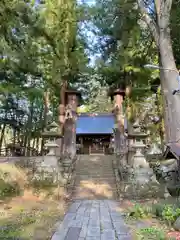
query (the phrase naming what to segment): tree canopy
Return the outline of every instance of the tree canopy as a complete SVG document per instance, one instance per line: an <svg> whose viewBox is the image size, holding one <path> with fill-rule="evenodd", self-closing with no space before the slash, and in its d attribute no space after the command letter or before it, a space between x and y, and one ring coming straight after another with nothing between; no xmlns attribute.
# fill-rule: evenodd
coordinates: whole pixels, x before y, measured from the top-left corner
<svg viewBox="0 0 180 240"><path fill-rule="evenodd" d="M0 107L1 111L0 120L1 126L0 149L5 141L6 131L13 130L12 142L21 141L24 146L31 146L32 139L34 139L33 146L38 147L40 139L40 133L48 121L57 118L58 113L57 109L60 101L60 88L64 81L68 82L69 86L77 88L82 92L84 103L89 111L109 111L110 106L104 90L111 86L131 85L133 89L131 97L124 103L134 106L152 96L151 86L159 75L158 71L146 70L143 66L148 63L160 64L164 67L175 68L180 65L179 55L180 47L179 43L180 37L178 29L180 20L179 1L173 1L172 7L170 0L153 1L133 0L96 0L94 4L78 3L74 0L51 0L43 1L1 0L0 5L0 50L1 54L0 63ZM173 97L168 93L177 85L174 79L172 85L166 80L175 76L171 73L166 71L161 78L162 89L168 89L164 102L173 103L174 109L178 107L174 99L178 99L178 96ZM164 48L170 49L172 44L171 59L166 59ZM166 46L162 46L163 36L166 40ZM174 124L176 130L178 123L170 122ZM170 123L165 117L165 124ZM176 137L174 132L172 138ZM164 4L159 5L160 1ZM93 59L94 63L89 60ZM171 37L169 34L171 29Z"/></svg>

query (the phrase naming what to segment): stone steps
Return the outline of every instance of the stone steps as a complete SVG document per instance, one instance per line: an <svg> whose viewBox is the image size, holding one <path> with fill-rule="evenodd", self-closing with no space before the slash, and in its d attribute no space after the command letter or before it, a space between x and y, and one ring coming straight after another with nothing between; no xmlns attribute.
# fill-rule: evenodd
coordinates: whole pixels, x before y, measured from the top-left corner
<svg viewBox="0 0 180 240"><path fill-rule="evenodd" d="M114 177L110 176L111 177L107 176L99 176L101 177L97 176L94 176L90 175L92 176L87 176L83 177L80 175L76 175L76 179L83 180L92 180L90 179L103 181L106 180L110 180L108 181L114 180Z"/></svg>
<svg viewBox="0 0 180 240"><path fill-rule="evenodd" d="M90 200L97 199L115 199L117 195L116 192L116 186L114 174L112 166L112 160L111 156L89 156L85 155L85 156L82 155L77 163L76 168L76 177L74 187L72 190L72 193L73 199L92 199Z"/></svg>
<svg viewBox="0 0 180 240"><path fill-rule="evenodd" d="M77 178L78 176L82 177L80 176L85 176L85 178L112 178L112 175L115 173L111 172L113 173L104 174L106 173L99 174L98 172L98 174L94 173L90 174L91 173L85 174L86 173L79 174L81 173L76 173Z"/></svg>

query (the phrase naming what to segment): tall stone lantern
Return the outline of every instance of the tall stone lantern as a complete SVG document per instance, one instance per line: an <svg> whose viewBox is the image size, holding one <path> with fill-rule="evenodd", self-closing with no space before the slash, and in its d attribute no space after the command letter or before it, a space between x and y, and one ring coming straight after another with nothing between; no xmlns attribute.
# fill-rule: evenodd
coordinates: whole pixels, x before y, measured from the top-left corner
<svg viewBox="0 0 180 240"><path fill-rule="evenodd" d="M63 181L62 174L63 170L60 162L57 155L56 154L56 149L60 147L59 146L56 142L56 138L57 139L62 137L61 129L60 131L58 124L55 123L57 122L52 122L45 130L42 134L42 137L47 141L45 144L45 148L46 146L49 151L43 158L43 161L41 167L45 169L50 172L51 171L55 173L56 173L56 180L61 181L59 182Z"/></svg>
<svg viewBox="0 0 180 240"><path fill-rule="evenodd" d="M128 132L128 163L131 167L133 159L136 152L136 147L134 146L140 146L141 144L142 150L146 147L143 143L143 142L147 137L148 135L146 133L142 132L139 123L139 121L136 121L131 127Z"/></svg>
<svg viewBox="0 0 180 240"><path fill-rule="evenodd" d="M131 164L132 164L133 168L145 167L149 167L149 165L145 158L143 150L147 147L146 146L143 141L147 138L148 134L145 134L147 133L141 131L140 125L137 123L133 124L134 132L128 135L135 138L135 142L132 144L132 148L136 149L135 150L135 155L134 155L132 160L133 160Z"/></svg>
<svg viewBox="0 0 180 240"><path fill-rule="evenodd" d="M159 184L157 181L152 169L150 167L145 155L144 156L144 151L146 147L145 141L148 135L148 134L142 131L138 120L133 126L133 131L128 133L128 137L133 141L131 148L135 150L129 162L128 161L129 166L130 164L131 172L129 170L129 176L128 176L130 184L128 188L130 189L128 191L133 193L135 197L144 197L151 196L158 192L159 192Z"/></svg>
<svg viewBox="0 0 180 240"><path fill-rule="evenodd" d="M77 112L77 108L79 104L79 100L81 99L81 95L78 91L71 89L65 91L65 107L64 126L63 131L64 135L63 148L63 159L62 159L65 172L67 172L73 160L76 156L76 128Z"/></svg>

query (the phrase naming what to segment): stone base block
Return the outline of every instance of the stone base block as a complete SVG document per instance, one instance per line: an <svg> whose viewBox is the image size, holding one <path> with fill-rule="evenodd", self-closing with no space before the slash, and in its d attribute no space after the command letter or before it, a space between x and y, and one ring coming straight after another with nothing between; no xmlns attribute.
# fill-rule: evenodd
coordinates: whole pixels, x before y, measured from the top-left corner
<svg viewBox="0 0 180 240"><path fill-rule="evenodd" d="M164 195L164 188L157 182L156 178L153 173L153 170L149 168L139 168L135 169L131 168L127 168L125 174L124 181L121 182L120 191L123 196L128 198L130 197L136 199L142 199L156 197L163 197Z"/></svg>
<svg viewBox="0 0 180 240"><path fill-rule="evenodd" d="M163 198L164 196L164 191L160 185L158 184L153 184L150 182L146 184L143 185L135 184L132 182L126 182L122 183L121 181L120 191L121 195L121 197L125 198L136 199L144 199L158 197Z"/></svg>

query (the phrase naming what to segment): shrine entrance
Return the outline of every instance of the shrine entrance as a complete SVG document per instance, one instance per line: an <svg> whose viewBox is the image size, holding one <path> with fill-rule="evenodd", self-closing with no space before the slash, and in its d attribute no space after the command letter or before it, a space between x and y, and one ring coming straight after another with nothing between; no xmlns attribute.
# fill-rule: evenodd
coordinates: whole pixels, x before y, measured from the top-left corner
<svg viewBox="0 0 180 240"><path fill-rule="evenodd" d="M94 134L92 135L85 135L77 136L77 146L79 151L77 152L80 154L87 154L91 155L96 154L103 154L101 155L110 154L112 151L111 146L111 142L112 136L110 135L102 135Z"/></svg>
<svg viewBox="0 0 180 240"><path fill-rule="evenodd" d="M77 153L82 154L91 154L89 155L96 154L109 154L113 152L112 145L114 122L115 124L115 119L113 114L98 114L94 115L82 114L79 117L78 115L76 133Z"/></svg>

